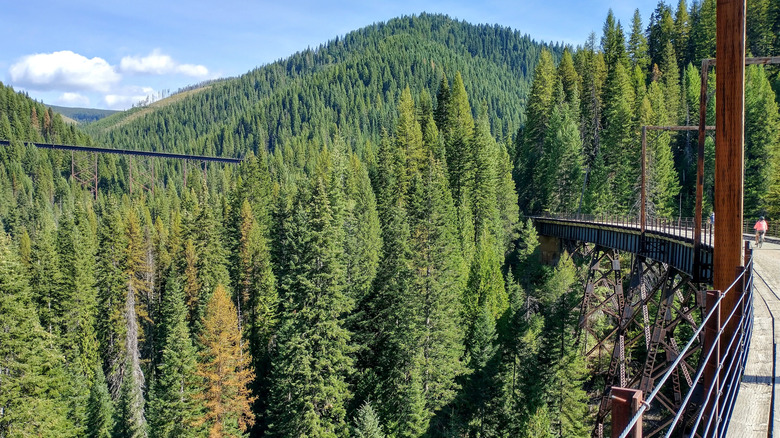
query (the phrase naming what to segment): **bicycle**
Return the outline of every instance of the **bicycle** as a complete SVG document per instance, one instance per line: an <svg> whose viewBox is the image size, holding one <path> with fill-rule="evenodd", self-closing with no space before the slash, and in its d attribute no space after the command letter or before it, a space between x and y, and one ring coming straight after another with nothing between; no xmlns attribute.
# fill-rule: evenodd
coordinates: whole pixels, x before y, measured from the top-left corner
<svg viewBox="0 0 780 438"><path fill-rule="evenodd" d="M757 248L761 248L764 242L764 238L765 232L761 231L760 231L756 233L756 246Z"/></svg>

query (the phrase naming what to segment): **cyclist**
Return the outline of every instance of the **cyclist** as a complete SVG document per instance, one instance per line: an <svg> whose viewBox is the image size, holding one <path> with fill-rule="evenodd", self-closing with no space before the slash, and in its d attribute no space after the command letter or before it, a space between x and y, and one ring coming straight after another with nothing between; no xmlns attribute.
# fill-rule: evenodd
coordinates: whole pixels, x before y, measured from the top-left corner
<svg viewBox="0 0 780 438"><path fill-rule="evenodd" d="M754 230L756 231L755 240L756 238L756 245L761 248L764 238L764 236L768 228L767 222L765 221L763 216L761 216L754 226Z"/></svg>

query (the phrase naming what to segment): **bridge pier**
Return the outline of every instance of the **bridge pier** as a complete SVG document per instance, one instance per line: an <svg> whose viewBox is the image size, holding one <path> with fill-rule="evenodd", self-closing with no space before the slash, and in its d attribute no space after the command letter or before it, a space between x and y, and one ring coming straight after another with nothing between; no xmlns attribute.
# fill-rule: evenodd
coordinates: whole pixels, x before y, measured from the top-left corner
<svg viewBox="0 0 780 438"><path fill-rule="evenodd" d="M562 251L562 241L558 237L539 235L538 238L539 242L540 258L540 263L550 266L556 265L560 258Z"/></svg>

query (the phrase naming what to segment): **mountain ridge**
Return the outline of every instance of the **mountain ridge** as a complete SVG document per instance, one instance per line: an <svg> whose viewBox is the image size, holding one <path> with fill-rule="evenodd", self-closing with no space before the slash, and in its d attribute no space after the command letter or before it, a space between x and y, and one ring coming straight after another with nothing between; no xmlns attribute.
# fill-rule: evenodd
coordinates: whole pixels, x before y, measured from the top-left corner
<svg viewBox="0 0 780 438"><path fill-rule="evenodd" d="M538 43L529 36L512 29L496 25L474 25L445 16L424 13L418 16L406 16L367 26L336 38L315 48L299 51L287 58L254 69L239 77L222 81L175 101L160 101L154 110L146 110L131 121L124 121L126 114L114 115L84 128L99 141L120 147L235 156L263 146L272 149L294 137L311 137L321 130L335 132L354 141L378 141L382 129L390 128L395 118L395 107L402 89L408 85L415 96L425 92L434 97L444 74L451 78L458 72L463 75L475 115L484 102L491 117L491 130L495 137L504 138L514 133L522 123L524 103L535 63L543 46L557 56L562 52L563 46Z"/></svg>

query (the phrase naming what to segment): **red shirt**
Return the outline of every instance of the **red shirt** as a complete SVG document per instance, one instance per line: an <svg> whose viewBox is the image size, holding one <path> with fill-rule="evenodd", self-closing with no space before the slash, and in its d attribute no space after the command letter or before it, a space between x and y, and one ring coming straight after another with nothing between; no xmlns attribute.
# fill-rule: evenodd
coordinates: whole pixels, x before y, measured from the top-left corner
<svg viewBox="0 0 780 438"><path fill-rule="evenodd" d="M757 231L767 231L768 227L768 225L766 221L764 220L760 220L755 224L754 229Z"/></svg>

